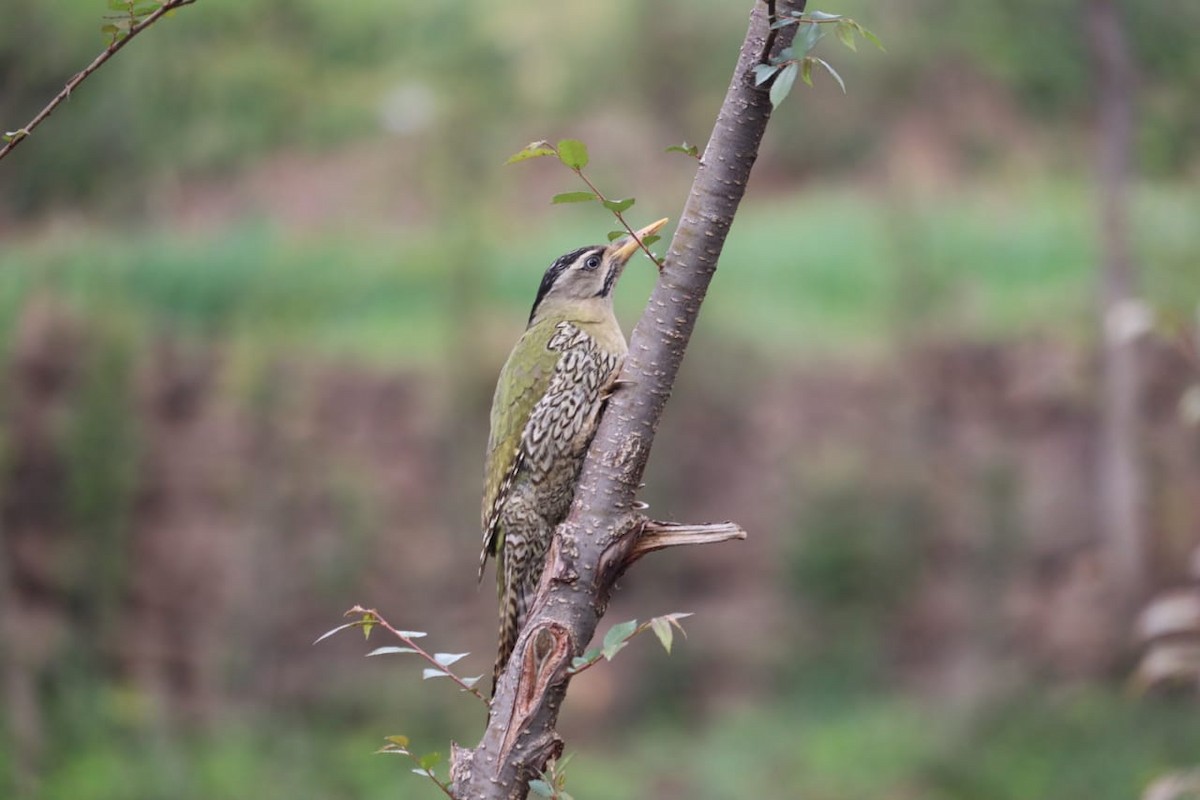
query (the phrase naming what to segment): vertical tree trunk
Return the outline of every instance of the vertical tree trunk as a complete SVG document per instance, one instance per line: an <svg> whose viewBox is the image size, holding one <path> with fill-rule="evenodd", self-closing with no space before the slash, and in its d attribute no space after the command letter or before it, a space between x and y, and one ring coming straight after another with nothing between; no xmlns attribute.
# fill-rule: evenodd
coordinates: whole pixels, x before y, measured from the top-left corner
<svg viewBox="0 0 1200 800"><path fill-rule="evenodd" d="M569 516L556 533L535 604L496 689L487 729L475 750L452 749L453 795L460 800L519 800L528 794L527 782L563 749L554 725L570 679L570 662L584 650L605 610L614 583L627 566L649 547L639 540L646 522L636 511L635 498L662 410L667 400L727 234L746 187L772 108L765 85L755 87L752 69L769 54L789 45L799 26L768 32L768 7L774 10L774 2L756 2L733 76L655 290L631 338L629 355L621 378L628 383L612 397L587 457ZM803 10L804 0L778 0L779 10Z"/></svg>
<svg viewBox="0 0 1200 800"><path fill-rule="evenodd" d="M1089 0L1086 9L1089 38L1098 90L1098 137L1097 174L1100 199L1099 232L1103 383L1098 513L1110 572L1119 605L1128 612L1137 601L1143 586L1145 567L1145 530L1142 477L1138 444L1140 384L1136 348L1139 308L1135 298L1136 282L1129 246L1128 197L1133 129L1132 95L1134 90L1133 65L1115 0Z"/></svg>

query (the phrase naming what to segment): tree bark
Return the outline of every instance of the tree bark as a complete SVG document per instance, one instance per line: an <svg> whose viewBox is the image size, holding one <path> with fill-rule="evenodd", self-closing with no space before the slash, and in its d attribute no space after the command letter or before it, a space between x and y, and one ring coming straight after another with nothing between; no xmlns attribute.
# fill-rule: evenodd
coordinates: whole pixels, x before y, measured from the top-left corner
<svg viewBox="0 0 1200 800"><path fill-rule="evenodd" d="M1102 398L1098 511L1107 564L1119 611L1131 614L1144 586L1145 556L1144 494L1138 442L1140 384L1136 346L1145 313L1136 299L1136 283L1128 239L1128 193L1133 132L1132 96L1134 89L1134 68L1119 13L1113 0L1090 0L1087 9L1088 29L1098 91L1098 126L1097 175L1100 200L1098 236L1102 263L1100 281L1102 336Z"/></svg>
<svg viewBox="0 0 1200 800"><path fill-rule="evenodd" d="M604 613L615 581L638 554L634 548L647 522L637 511L635 500L659 420L672 387L727 234L746 187L771 111L767 84L756 88L751 69L791 42L798 25L768 32L768 12L776 3L755 3L733 77L654 291L633 333L619 391L611 398L585 463L570 514L555 535L534 607L495 692L487 729L475 750L452 748L453 796L462 800L526 798L529 783L563 747L554 725L569 682L571 659L583 652ZM779 0L779 10L804 10L804 0Z"/></svg>

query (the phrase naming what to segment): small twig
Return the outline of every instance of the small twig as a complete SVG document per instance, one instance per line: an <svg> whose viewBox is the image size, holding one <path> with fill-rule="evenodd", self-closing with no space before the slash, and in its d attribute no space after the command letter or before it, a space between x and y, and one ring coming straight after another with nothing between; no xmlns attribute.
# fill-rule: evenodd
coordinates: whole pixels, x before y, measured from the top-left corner
<svg viewBox="0 0 1200 800"><path fill-rule="evenodd" d="M662 259L656 258L623 216L622 212L610 209L622 226L636 241L639 247L661 270L663 263ZM593 192L602 204L609 201L584 173L581 169L571 168Z"/></svg>
<svg viewBox="0 0 1200 800"><path fill-rule="evenodd" d="M775 42L778 30L775 26L777 21L776 4L775 0L765 0L767 8L767 16L768 32L760 62L765 64L769 63L769 57Z"/></svg>
<svg viewBox="0 0 1200 800"><path fill-rule="evenodd" d="M393 626L375 609L368 609L357 604L347 612L347 616L356 614L369 615L373 617L376 624L393 634L418 655L433 665L459 685L463 690L473 695L486 705L490 705L488 699L473 686L457 675L446 665L441 664L434 656L415 643L415 641Z"/></svg>
<svg viewBox="0 0 1200 800"><path fill-rule="evenodd" d="M26 125L11 132L11 138L0 150L0 161L4 158L24 140L64 102L68 99L75 88L100 67L139 33L173 10L193 3L197 0L165 0L159 9L150 14L139 23L131 27L126 35L113 41L87 66L68 81L62 91L54 98Z"/></svg>

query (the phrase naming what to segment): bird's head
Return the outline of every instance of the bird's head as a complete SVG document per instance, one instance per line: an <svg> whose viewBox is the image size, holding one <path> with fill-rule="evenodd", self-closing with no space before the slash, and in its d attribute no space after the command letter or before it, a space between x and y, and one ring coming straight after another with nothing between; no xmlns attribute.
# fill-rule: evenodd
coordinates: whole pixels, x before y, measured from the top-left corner
<svg viewBox="0 0 1200 800"><path fill-rule="evenodd" d="M558 258L545 272L530 314L530 324L537 317L563 310L568 310L596 302L611 304L611 294L616 282L628 261L638 249L638 241L659 231L669 220L664 218L637 231L637 239L631 236L622 237L606 245L590 245L569 252Z"/></svg>

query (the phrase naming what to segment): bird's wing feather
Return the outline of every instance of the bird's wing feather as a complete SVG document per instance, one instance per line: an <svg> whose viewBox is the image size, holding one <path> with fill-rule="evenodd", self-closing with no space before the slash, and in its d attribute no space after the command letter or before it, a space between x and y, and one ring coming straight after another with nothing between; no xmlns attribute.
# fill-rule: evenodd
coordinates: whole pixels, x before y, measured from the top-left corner
<svg viewBox="0 0 1200 800"><path fill-rule="evenodd" d="M485 487L482 506L483 547L480 556L480 578L489 555L496 555L504 546L498 531L499 513L521 465L521 446L522 435L533 409L546 392L561 353L547 347L554 332L554 322L544 321L529 327L518 341L502 370L497 385L491 412L491 431L488 444L485 471Z"/></svg>

